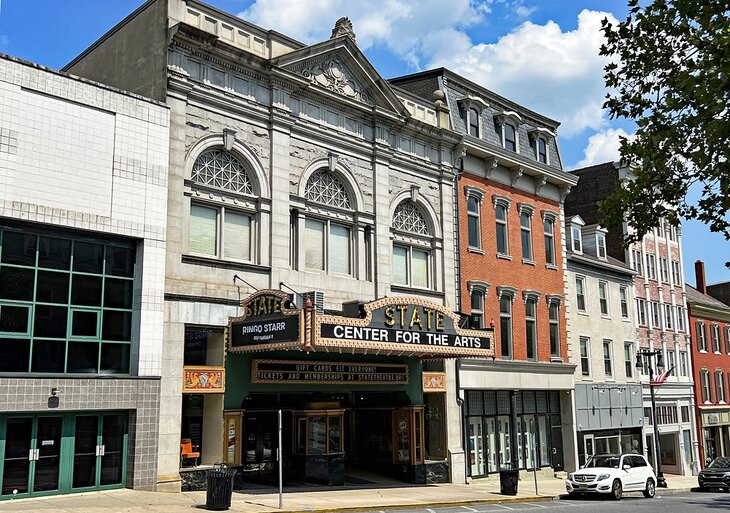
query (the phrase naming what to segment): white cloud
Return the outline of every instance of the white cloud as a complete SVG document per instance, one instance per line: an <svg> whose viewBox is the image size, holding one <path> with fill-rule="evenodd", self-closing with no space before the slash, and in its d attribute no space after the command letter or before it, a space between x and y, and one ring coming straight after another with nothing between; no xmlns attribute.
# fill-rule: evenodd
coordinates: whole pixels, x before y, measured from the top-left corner
<svg viewBox="0 0 730 513"><path fill-rule="evenodd" d="M417 68L421 66L422 57L432 55L434 51L464 51L472 45L462 29L480 21L490 10L491 0L452 0L448 2L437 0L422 0L418 2L407 0L384 0L380 3L369 0L258 0L238 16L266 28L271 28L307 43L312 43L328 39L335 21L340 17L348 16L353 23L359 47L364 50L377 45L386 46L398 57ZM435 48L437 40L439 48Z"/></svg>
<svg viewBox="0 0 730 513"><path fill-rule="evenodd" d="M620 137L624 137L630 139L634 137L626 132L621 128L616 129L612 128L599 131L590 137L589 137L587 145L584 150L584 158L576 164L576 168L589 166L610 161L615 161L619 159Z"/></svg>
<svg viewBox="0 0 730 513"><path fill-rule="evenodd" d="M462 74L502 95L538 112L562 122L561 135L567 137L576 135L587 129L597 130L605 126L606 120L601 106L605 94L603 76L603 70L606 60L598 55L602 37L600 22L606 16L614 24L616 19L609 13L584 10L578 16L578 27L574 30L564 32L557 23L550 21L543 25L525 22L493 44L475 44L466 52L454 55L442 52L434 54L430 66L446 66Z"/></svg>

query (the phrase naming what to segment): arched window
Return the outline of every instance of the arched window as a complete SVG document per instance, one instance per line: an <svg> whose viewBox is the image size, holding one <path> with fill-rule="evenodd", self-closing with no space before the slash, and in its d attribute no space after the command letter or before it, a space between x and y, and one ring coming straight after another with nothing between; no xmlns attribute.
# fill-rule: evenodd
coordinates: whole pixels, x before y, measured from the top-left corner
<svg viewBox="0 0 730 513"><path fill-rule="evenodd" d="M203 186L222 190L219 195L214 194L201 201L195 199L191 202L190 211L188 248L191 254L212 258L249 262L256 260L253 252L254 230L256 222L256 213L251 206L244 206L246 202L233 205L225 200L226 196L232 193L254 196L254 186L246 166L234 155L221 149L214 148L202 152L194 162L191 172L192 187Z"/></svg>
<svg viewBox="0 0 730 513"><path fill-rule="evenodd" d="M394 231L393 260L393 284L422 288L433 288L433 282L431 269L432 263L431 238L432 234L424 214L414 201L406 200L396 206L393 217L392 226Z"/></svg>
<svg viewBox="0 0 730 513"><path fill-rule="evenodd" d="M326 170L318 170L311 175L307 182L305 190L305 198L311 201L337 207L351 209L351 204L347 190L338 178L332 173Z"/></svg>
<svg viewBox="0 0 730 513"><path fill-rule="evenodd" d="M213 149L204 152L197 158L193 166L191 177L192 181L199 184L245 194L253 194L252 182L245 168L236 157L224 151L217 149Z"/></svg>
<svg viewBox="0 0 730 513"><path fill-rule="evenodd" d="M304 236L302 241L304 249L304 269L322 271L327 273L349 275L353 274L352 233L352 227L338 219L337 221L326 216L319 217L306 216L304 220ZM352 209L352 202L349 193L338 177L327 169L314 171L307 181L304 191L304 195L307 200L316 203L329 206L348 209Z"/></svg>

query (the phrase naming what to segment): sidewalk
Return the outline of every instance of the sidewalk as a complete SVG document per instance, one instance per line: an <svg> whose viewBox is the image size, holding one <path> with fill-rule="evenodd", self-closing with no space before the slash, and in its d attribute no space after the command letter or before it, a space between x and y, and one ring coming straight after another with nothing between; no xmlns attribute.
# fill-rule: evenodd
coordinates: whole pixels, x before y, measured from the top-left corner
<svg viewBox="0 0 730 513"><path fill-rule="evenodd" d="M283 511L292 512L371 510L423 508L496 502L520 502L550 500L566 492L563 480L555 478L538 478L538 495L536 495L532 474L522 475L517 496L506 496L499 494L499 477L495 476L485 479L474 480L471 484L409 485L386 486L377 488L351 487L340 489L316 487L285 488ZM136 513L150 512L171 513L189 513L193 511L205 511L206 492L160 493L122 489L117 490L18 500L0 502L0 512L29 513ZM234 493L230 512L267 513L278 511L278 494L276 490L268 488L242 490ZM687 491L697 484L696 477L667 476L668 490L658 489L657 495Z"/></svg>

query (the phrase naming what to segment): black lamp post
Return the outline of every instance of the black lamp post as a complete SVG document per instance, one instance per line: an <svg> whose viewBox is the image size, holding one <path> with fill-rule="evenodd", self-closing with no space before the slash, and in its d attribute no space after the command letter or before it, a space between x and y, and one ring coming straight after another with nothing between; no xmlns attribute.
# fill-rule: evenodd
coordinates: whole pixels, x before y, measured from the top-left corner
<svg viewBox="0 0 730 513"><path fill-rule="evenodd" d="M652 418L654 438L654 446L657 474L657 486L666 488L667 484L662 469L658 427L656 409L654 387L652 383L654 377L652 361L654 356L656 356L656 368L659 373L664 370L663 353L661 350L638 349L636 355L636 363L635 367L642 370L643 366L642 357L647 358L650 384L649 382L652 411Z"/></svg>

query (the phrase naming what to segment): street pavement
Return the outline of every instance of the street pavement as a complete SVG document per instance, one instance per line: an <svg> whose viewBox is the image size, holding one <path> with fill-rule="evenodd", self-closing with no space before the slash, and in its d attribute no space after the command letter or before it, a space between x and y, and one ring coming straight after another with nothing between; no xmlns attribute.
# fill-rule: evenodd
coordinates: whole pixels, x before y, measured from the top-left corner
<svg viewBox="0 0 730 513"><path fill-rule="evenodd" d="M579 508L589 513L597 513L606 503L589 499L581 500L560 499L559 495L566 494L563 479L540 477L536 493L532 474L523 473L519 485L518 496L507 496L499 494L499 476L475 480L470 484L409 485L401 483L389 485L363 485L344 488L310 487L285 488L282 510L288 513L382 511L406 510L433 513L437 510L464 513L470 513L512 510L521 511L560 507L564 510ZM161 493L121 489L107 491L38 498L0 501L0 512L27 513L187 513L205 510L206 492ZM248 488L234 493L230 512L271 513L278 511L278 494L271 488ZM688 491L697 484L696 477L667 476L669 490L659 489L657 503L681 507L675 499L674 494ZM730 493L691 493L690 499L713 505L711 497L719 497L718 506L730 511ZM641 498L641 494L632 494L619 504L634 504L643 508L654 501ZM664 507L664 511L685 511L686 505L677 510ZM612 512L634 511L608 509Z"/></svg>

